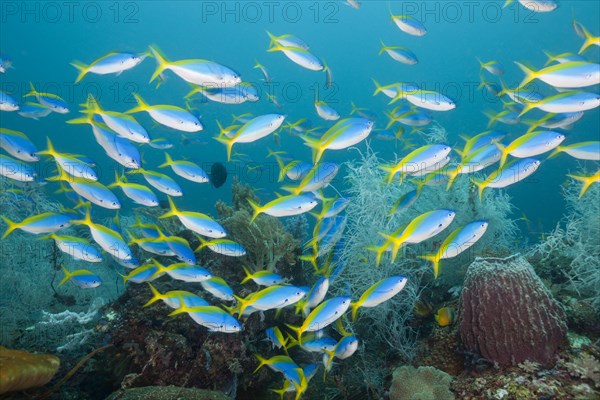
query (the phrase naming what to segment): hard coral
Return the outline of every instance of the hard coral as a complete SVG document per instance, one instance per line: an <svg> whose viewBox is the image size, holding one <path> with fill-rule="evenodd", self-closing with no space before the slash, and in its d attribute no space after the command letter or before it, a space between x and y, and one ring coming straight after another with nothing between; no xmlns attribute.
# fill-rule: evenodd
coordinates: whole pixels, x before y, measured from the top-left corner
<svg viewBox="0 0 600 400"><path fill-rule="evenodd" d="M0 394L42 386L50 381L57 371L60 365L60 360L57 356L32 354L24 351L13 350L0 346Z"/></svg>
<svg viewBox="0 0 600 400"><path fill-rule="evenodd" d="M401 366L394 371L392 383L390 389L390 400L454 400L455 396L449 389L452 379L451 375L432 367L421 367L415 368L411 366Z"/></svg>
<svg viewBox="0 0 600 400"><path fill-rule="evenodd" d="M516 365L526 360L534 361L546 366L552 365L559 346L565 341L567 329L564 312L538 277L529 263L522 256L515 256L504 259L477 259L470 265L466 275L461 301L460 336L465 350L479 353L484 357L501 365Z"/></svg>
<svg viewBox="0 0 600 400"><path fill-rule="evenodd" d="M233 207L221 201L217 202L216 208L220 217L220 221L232 238L246 248L248 260L257 269L264 269L273 270L293 266L301 253L299 241L285 229L284 225L276 218L261 214L252 224L250 222L253 212L248 200L260 203L249 185L245 185L235 180L232 186Z"/></svg>

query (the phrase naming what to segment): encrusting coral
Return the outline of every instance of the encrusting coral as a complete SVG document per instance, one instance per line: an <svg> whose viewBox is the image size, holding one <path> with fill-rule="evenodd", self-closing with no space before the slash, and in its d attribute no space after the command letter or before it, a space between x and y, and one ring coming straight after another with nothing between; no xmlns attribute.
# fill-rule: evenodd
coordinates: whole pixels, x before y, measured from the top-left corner
<svg viewBox="0 0 600 400"><path fill-rule="evenodd" d="M60 359L53 355L34 354L22 351L14 350L0 346L0 394L42 386L49 382L59 369L60 363Z"/></svg>
<svg viewBox="0 0 600 400"><path fill-rule="evenodd" d="M522 256L517 255L504 259L476 259L468 268L462 293L459 331L462 343L466 350L477 353L489 360L502 365L516 365L526 360L537 362L545 366L553 365L558 348L566 341L567 326L564 312L529 264Z"/></svg>
<svg viewBox="0 0 600 400"><path fill-rule="evenodd" d="M389 394L390 400L454 400L455 396L450 390L450 385L452 381L452 377L448 374L433 367L423 367L401 366L396 369L393 374L393 378Z"/></svg>

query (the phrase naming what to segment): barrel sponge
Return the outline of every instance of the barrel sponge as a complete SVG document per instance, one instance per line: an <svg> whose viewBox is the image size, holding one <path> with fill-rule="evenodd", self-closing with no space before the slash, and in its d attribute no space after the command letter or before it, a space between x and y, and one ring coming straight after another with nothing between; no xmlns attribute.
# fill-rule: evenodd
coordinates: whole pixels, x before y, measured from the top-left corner
<svg viewBox="0 0 600 400"><path fill-rule="evenodd" d="M502 366L515 365L528 360L550 367L554 364L556 352L566 339L567 327L564 311L541 281L525 258L518 254L504 259L477 259L468 267L461 296L461 306L459 314L459 333L464 349L479 355Z"/></svg>
<svg viewBox="0 0 600 400"><path fill-rule="evenodd" d="M0 346L0 394L22 390L42 386L49 382L58 370L60 365L60 361L58 357L51 355L41 355L28 353L23 351L13 350Z"/></svg>
<svg viewBox="0 0 600 400"><path fill-rule="evenodd" d="M394 372L389 394L390 400L454 400L455 396L449 389L452 379L450 375L442 371L430 366L416 368L412 366L402 366L397 368Z"/></svg>

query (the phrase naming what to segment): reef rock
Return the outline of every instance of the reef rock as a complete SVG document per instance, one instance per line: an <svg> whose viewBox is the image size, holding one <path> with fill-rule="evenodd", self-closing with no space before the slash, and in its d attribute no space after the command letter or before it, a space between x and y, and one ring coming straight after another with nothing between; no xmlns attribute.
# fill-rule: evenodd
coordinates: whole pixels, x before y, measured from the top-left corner
<svg viewBox="0 0 600 400"><path fill-rule="evenodd" d="M566 339L567 328L565 313L536 274L531 266L523 257L517 255L502 259L477 259L468 267L462 292L459 328L460 337L465 350L477 353L487 359L500 365L516 365L526 360L537 362L548 367L554 364L555 356L559 347Z"/></svg>

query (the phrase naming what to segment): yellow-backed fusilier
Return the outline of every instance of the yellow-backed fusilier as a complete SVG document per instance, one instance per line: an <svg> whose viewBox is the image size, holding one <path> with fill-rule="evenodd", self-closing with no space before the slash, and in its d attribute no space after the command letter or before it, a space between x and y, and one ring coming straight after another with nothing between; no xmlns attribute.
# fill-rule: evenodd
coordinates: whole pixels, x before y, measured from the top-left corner
<svg viewBox="0 0 600 400"><path fill-rule="evenodd" d="M579 54L583 54L591 45L600 46L600 36L595 36L590 33L582 24L574 20L573 22L573 26L577 35L585 40L580 50L579 49Z"/></svg>
<svg viewBox="0 0 600 400"><path fill-rule="evenodd" d="M377 253L376 264L378 266L380 262L382 254L391 246L392 250L392 262L394 262L400 247L405 244L417 244L430 238L438 234L450 225L456 215L455 211L447 209L440 209L427 212L418 216L407 225L392 234L380 233L387 240L380 246L371 246L368 249Z"/></svg>
<svg viewBox="0 0 600 400"><path fill-rule="evenodd" d="M7 229L4 233L1 239L4 239L16 229L19 229L32 234L39 234L52 233L69 227L74 219L77 218L77 214L73 212L56 213L52 212L46 212L40 214L34 215L26 218L22 221L18 223L12 221L4 216L0 216L7 225Z"/></svg>
<svg viewBox="0 0 600 400"><path fill-rule="evenodd" d="M565 139L565 135L552 131L538 131L523 135L513 141L508 145L506 147L497 142L496 145L502 153L502 156L500 162L500 167L504 166L506 159L509 154L514 157L521 158L533 157L555 149Z"/></svg>
<svg viewBox="0 0 600 400"><path fill-rule="evenodd" d="M0 147L14 157L26 162L35 162L39 161L39 156L36 154L38 151L34 144L29 139L26 135L21 132L0 127Z"/></svg>
<svg viewBox="0 0 600 400"><path fill-rule="evenodd" d="M296 312L302 310L303 317L306 317L312 309L319 305L325 298L329 288L330 281L328 277L321 277L315 283L308 292L305 299L300 301L297 305Z"/></svg>
<svg viewBox="0 0 600 400"><path fill-rule="evenodd" d="M175 204L171 198L168 198L169 202L170 210L158 218L162 219L176 216L185 227L200 235L218 239L226 236L226 231L222 226L207 215L202 213L185 211L181 211L177 209Z"/></svg>
<svg viewBox="0 0 600 400"><path fill-rule="evenodd" d="M201 306L189 307L184 304L168 315L172 316L183 313L187 313L196 323L209 329L210 332L231 333L236 333L242 331L242 326L238 320L220 308L215 306Z"/></svg>
<svg viewBox="0 0 600 400"><path fill-rule="evenodd" d="M72 190L82 197L94 204L107 209L120 209L121 205L116 195L112 191L102 184L100 182L87 180L83 178L79 178L70 176L60 167L58 167L58 176L46 178L49 181L67 181Z"/></svg>
<svg viewBox="0 0 600 400"><path fill-rule="evenodd" d="M142 112L147 112L153 120L160 124L173 129L186 132L197 132L202 130L203 126L198 118L185 109L176 106L168 105L148 105L136 92L133 95L139 105L127 111L127 114Z"/></svg>
<svg viewBox="0 0 600 400"><path fill-rule="evenodd" d="M19 102L17 101L11 96L3 91L0 91L0 111L6 111L8 112L17 111L20 109Z"/></svg>
<svg viewBox="0 0 600 400"><path fill-rule="evenodd" d="M413 36L423 36L427 34L427 30L423 23L415 18L409 15L391 15L392 20L400 30L404 32Z"/></svg>
<svg viewBox="0 0 600 400"><path fill-rule="evenodd" d="M443 172L448 175L448 179L447 190L449 190L453 184L456 177L460 174L467 174L476 172L484 169L500 160L502 156L502 153L496 144L490 144L468 153L463 157L460 163L453 169Z"/></svg>
<svg viewBox="0 0 600 400"><path fill-rule="evenodd" d="M487 229L488 225L488 221L477 220L456 229L447 237L441 245L436 253L423 255L418 257L430 261L433 265L434 277L437 278L439 274L439 265L441 260L452 258L457 256L475 244L483 235Z"/></svg>
<svg viewBox="0 0 600 400"><path fill-rule="evenodd" d="M270 46L273 46L274 44L278 44L282 46L295 47L300 48L305 50L309 50L309 45L302 39L296 36L291 34L287 34L276 36L267 31L267 33L270 39Z"/></svg>
<svg viewBox="0 0 600 400"><path fill-rule="evenodd" d="M230 160L232 148L235 143L250 143L269 135L279 129L285 119L285 115L279 114L266 114L254 118L248 121L230 136L225 135L214 138L218 141L226 145L227 149L228 160Z"/></svg>
<svg viewBox="0 0 600 400"><path fill-rule="evenodd" d="M243 83L230 87L208 87L196 86L186 95L186 99L188 99L197 93L199 93L208 99L215 102L226 104L241 104L247 101L254 102L259 101L259 96L255 86L249 83Z"/></svg>
<svg viewBox="0 0 600 400"><path fill-rule="evenodd" d="M41 238L42 239L53 239L60 250L64 253L70 255L73 259L96 263L102 262L103 258L99 250L95 247L87 240L83 238L71 236L60 236L53 232L48 235Z"/></svg>
<svg viewBox="0 0 600 400"><path fill-rule="evenodd" d="M58 286L62 285L69 281L74 283L81 288L85 289L88 288L94 288L100 286L102 282L101 278L95 274L87 270L83 269L78 270L70 272L63 266L62 268L65 276Z"/></svg>
<svg viewBox="0 0 600 400"><path fill-rule="evenodd" d="M322 137L318 139L301 136L305 144L313 150L313 164L319 162L325 150L336 150L345 149L358 143L367 138L374 126L374 122L365 118L346 118L339 121L325 132Z"/></svg>
<svg viewBox="0 0 600 400"><path fill-rule="evenodd" d="M185 263L177 263L165 266L154 259L152 261L157 268L158 268L150 280L154 279L154 277L162 276L164 274L168 274L173 279L185 282L202 282L211 278L212 278L212 274L205 268L196 265L192 265Z"/></svg>
<svg viewBox="0 0 600 400"><path fill-rule="evenodd" d="M330 106L324 101L315 101L314 104L317 113L322 119L331 121L335 121L339 119L340 115L335 109Z"/></svg>
<svg viewBox="0 0 600 400"><path fill-rule="evenodd" d="M417 173L422 170L430 168L439 163L443 162L451 151L451 147L444 144L433 144L423 146L413 151L403 158L395 165L381 165L379 168L387 172L387 183L390 184L393 180L396 174L400 173L400 180L402 181L405 175Z"/></svg>
<svg viewBox="0 0 600 400"><path fill-rule="evenodd" d="M81 225L86 225L90 230L91 235L95 242L99 244L104 251L121 260L129 260L133 258L133 254L125 241L119 233L102 225L94 223L91 219L89 211L88 209L83 220L74 220L72 224Z"/></svg>
<svg viewBox="0 0 600 400"><path fill-rule="evenodd" d="M21 106L19 107L18 114L23 117L32 119L37 120L44 117L48 116L52 111L43 105L38 103L32 102L26 102ZM0 92L0 111L3 111L2 99L2 92Z"/></svg>
<svg viewBox="0 0 600 400"><path fill-rule="evenodd" d="M556 156L562 152L566 153L572 157L582 160L587 160L600 161L600 141L590 141L588 142L584 142L576 143L571 145L563 146L559 146L552 152L548 158L552 158Z"/></svg>
<svg viewBox="0 0 600 400"><path fill-rule="evenodd" d="M324 70L324 63L317 57L310 52L306 43L300 39L292 35L284 35L277 37L268 32L267 33L270 38L270 46L267 52L272 52L281 51L292 61L298 65L310 70L316 71L320 71Z"/></svg>
<svg viewBox="0 0 600 400"><path fill-rule="evenodd" d="M489 175L485 180L472 179L472 181L478 188L480 200L482 198L483 192L486 188L504 188L527 178L537 170L541 164L539 160L532 158L521 158L513 161Z"/></svg>
<svg viewBox="0 0 600 400"><path fill-rule="evenodd" d="M500 76L504 75L504 69L502 65L497 61L493 60L485 62L484 63L481 59L477 58L478 61L480 65L481 71L485 70L492 74L496 76Z"/></svg>
<svg viewBox="0 0 600 400"><path fill-rule="evenodd" d="M361 296L358 301L351 303L352 315L352 319L355 320L360 307L367 308L374 307L388 300L400 292L405 286L408 280L405 276L394 276L380 280L367 289Z"/></svg>
<svg viewBox="0 0 600 400"><path fill-rule="evenodd" d="M421 89L415 84L404 82L397 82L390 84L386 85L382 85L377 82L374 78L373 81L376 87L373 96L382 93L391 99L393 99L397 96L399 92L410 92L415 91ZM356 108L357 113L363 109Z"/></svg>
<svg viewBox="0 0 600 400"><path fill-rule="evenodd" d="M148 143L150 140L148 133L132 116L125 113L103 110L97 100L90 94L84 106L85 108L82 112L99 116L106 125L117 134L122 137L138 143ZM76 120L71 120L70 123L78 122L77 118ZM81 122L89 122L84 120Z"/></svg>
<svg viewBox="0 0 600 400"><path fill-rule="evenodd" d="M236 85L242 82L241 78L238 73L223 65L211 61L200 59L191 59L172 62L165 57L156 46L151 46L150 52L157 62L157 67L150 80L151 83L166 70L170 70L181 78L187 82L197 85L207 87L227 87Z"/></svg>
<svg viewBox="0 0 600 400"><path fill-rule="evenodd" d="M59 96L51 93L47 93L37 92L33 84L34 83L30 83L30 92L24 95L24 97L35 97L39 103L56 113L65 114L70 112L69 108L66 102Z"/></svg>
<svg viewBox="0 0 600 400"><path fill-rule="evenodd" d="M558 5L555 0L517 0L521 5L527 9L534 12L550 12L556 9ZM503 8L504 8L513 3L514 0L506 0Z"/></svg>
<svg viewBox="0 0 600 400"><path fill-rule="evenodd" d="M266 270L261 270L253 272L250 272L247 268L243 266L243 269L246 275L244 279L239 283L243 284L251 280L255 282L257 285L264 286L268 286L281 285L286 280L282 276L276 273Z"/></svg>
<svg viewBox="0 0 600 400"><path fill-rule="evenodd" d="M214 239L207 241L198 235L197 237L201 244L194 250L197 252L206 247L215 252L226 256L237 257L241 257L246 254L246 250L243 246L236 242L228 239L220 238Z"/></svg>
<svg viewBox="0 0 600 400"><path fill-rule="evenodd" d="M254 310L266 311L273 309L278 309L292 305L298 302L306 295L306 291L298 287L292 286L273 285L250 294L245 299L237 298L239 305L238 310L239 316L243 315L246 308L250 307Z"/></svg>
<svg viewBox="0 0 600 400"><path fill-rule="evenodd" d="M436 91L419 89L410 91L404 91L400 89L397 89L397 95L391 100L389 104L392 104L399 100L404 99L416 106L434 111L449 111L456 108L456 103L448 97Z"/></svg>
<svg viewBox="0 0 600 400"><path fill-rule="evenodd" d="M590 176L571 175L571 174L567 175L571 178L580 182L582 182L582 188L580 192L579 198L583 197L589 188L593 183L600 183L600 171L599 169L596 173Z"/></svg>
<svg viewBox="0 0 600 400"><path fill-rule="evenodd" d="M578 61L587 61L583 56L578 55L574 53L566 52L568 53L553 54L545 50L544 53L548 59L544 65L547 66L553 63L564 63Z"/></svg>
<svg viewBox="0 0 600 400"><path fill-rule="evenodd" d="M284 53L289 59L298 65L310 70L317 71L321 71L324 69L324 65L322 61L317 57L307 50L298 47L282 46L276 43L266 51L271 52L280 51Z"/></svg>
<svg viewBox="0 0 600 400"><path fill-rule="evenodd" d="M381 40L381 49L379 55L386 53L393 59L401 63L409 65L414 65L418 63L418 59L416 55L412 51L405 47L399 46L386 46Z"/></svg>
<svg viewBox="0 0 600 400"><path fill-rule="evenodd" d="M97 175L91 167L87 163L83 162L74 155L63 153L56 151L49 137L47 137L47 149L39 152L37 154L51 156L63 171L76 178L81 178L92 181L97 181L98 179Z"/></svg>
<svg viewBox="0 0 600 400"><path fill-rule="evenodd" d="M536 71L520 63L516 63L526 76L518 87L523 87L532 81L538 79L556 88L572 88L570 89L581 88L596 85L600 83L600 65L596 63L592 63L584 61L573 61L549 66L538 71Z"/></svg>
<svg viewBox="0 0 600 400"><path fill-rule="evenodd" d="M273 200L262 206L249 199L247 200L254 210L250 223L252 223L260 214L264 213L271 216L278 217L284 217L298 215L312 210L318 203L317 199L313 194L307 193L305 194L291 195L278 197L277 199Z"/></svg>
<svg viewBox="0 0 600 400"><path fill-rule="evenodd" d="M115 182L107 186L109 188L120 187L125 195L137 204L149 207L154 207L159 205L158 197L147 187L140 184L127 182L124 175L120 177L116 171L115 173Z"/></svg>
<svg viewBox="0 0 600 400"><path fill-rule="evenodd" d="M156 279L160 276L164 275L164 273L156 274L158 267L152 262L140 266L130 271L128 275L121 275L124 283L125 284L130 281L137 284L151 281Z"/></svg>
<svg viewBox="0 0 600 400"><path fill-rule="evenodd" d="M306 175L296 187L286 186L281 188L293 194L297 194L311 192L316 192L321 189L327 187L337 174L339 170L339 165L332 162L323 162L315 165Z"/></svg>
<svg viewBox="0 0 600 400"><path fill-rule="evenodd" d="M531 109L536 108L549 113L561 113L578 112L590 110L600 106L600 94L580 91L566 91L550 96L544 98L538 101L532 101L527 103L521 112L519 116L521 116L530 111Z"/></svg>
<svg viewBox="0 0 600 400"><path fill-rule="evenodd" d="M164 293L160 293L149 281L148 284L152 292L152 298L142 307L148 307L157 301L162 300L165 304L171 308L176 309L181 307L182 302L186 307L206 306L210 305L207 301L195 294L190 292L178 290L176 291L171 291Z"/></svg>
<svg viewBox="0 0 600 400"><path fill-rule="evenodd" d="M200 283L203 288L214 296L221 300L226 301L231 301L235 300L233 289L225 282L225 280L219 277L213 276L212 278L205 280L201 281Z"/></svg>
<svg viewBox="0 0 600 400"><path fill-rule="evenodd" d="M78 70L79 74L76 79L75 83L81 81L86 74L91 73L100 75L111 74L117 74L118 77L123 71L133 68L142 62L147 55L145 54L139 55L131 53L127 53L111 52L87 65L79 61L74 61L70 64Z"/></svg>
<svg viewBox="0 0 600 400"><path fill-rule="evenodd" d="M97 142L105 151L108 156L122 165L127 168L138 169L141 165L141 156L138 149L131 141L114 133L104 124L94 119L93 114L90 112L83 117L67 121L67 123L73 124L86 123L91 125L94 136Z"/></svg>
<svg viewBox="0 0 600 400"><path fill-rule="evenodd" d="M30 166L18 160L12 158L3 154L0 154L0 175L10 179L22 182L33 182L37 176L37 172Z"/></svg>
<svg viewBox="0 0 600 400"><path fill-rule="evenodd" d="M297 327L288 325L289 328L293 330L297 334L298 342L302 343L302 334L305 332L312 332L320 330L326 327L340 318L349 309L351 302L351 298L342 296L332 298L323 302L310 312L303 322L302 325Z"/></svg>
<svg viewBox="0 0 600 400"><path fill-rule="evenodd" d="M169 154L165 152L166 161L157 168L164 168L170 166L175 174L179 175L185 179L198 183L205 183L209 182L209 177L207 173L200 167L194 163L189 161L183 160L173 160Z"/></svg>
<svg viewBox="0 0 600 400"><path fill-rule="evenodd" d="M168 176L164 174L154 171L147 170L140 168L134 170L128 171L129 174L142 174L147 182L152 186L158 190L170 196L176 197L184 195L183 194L182 190L178 183Z"/></svg>

